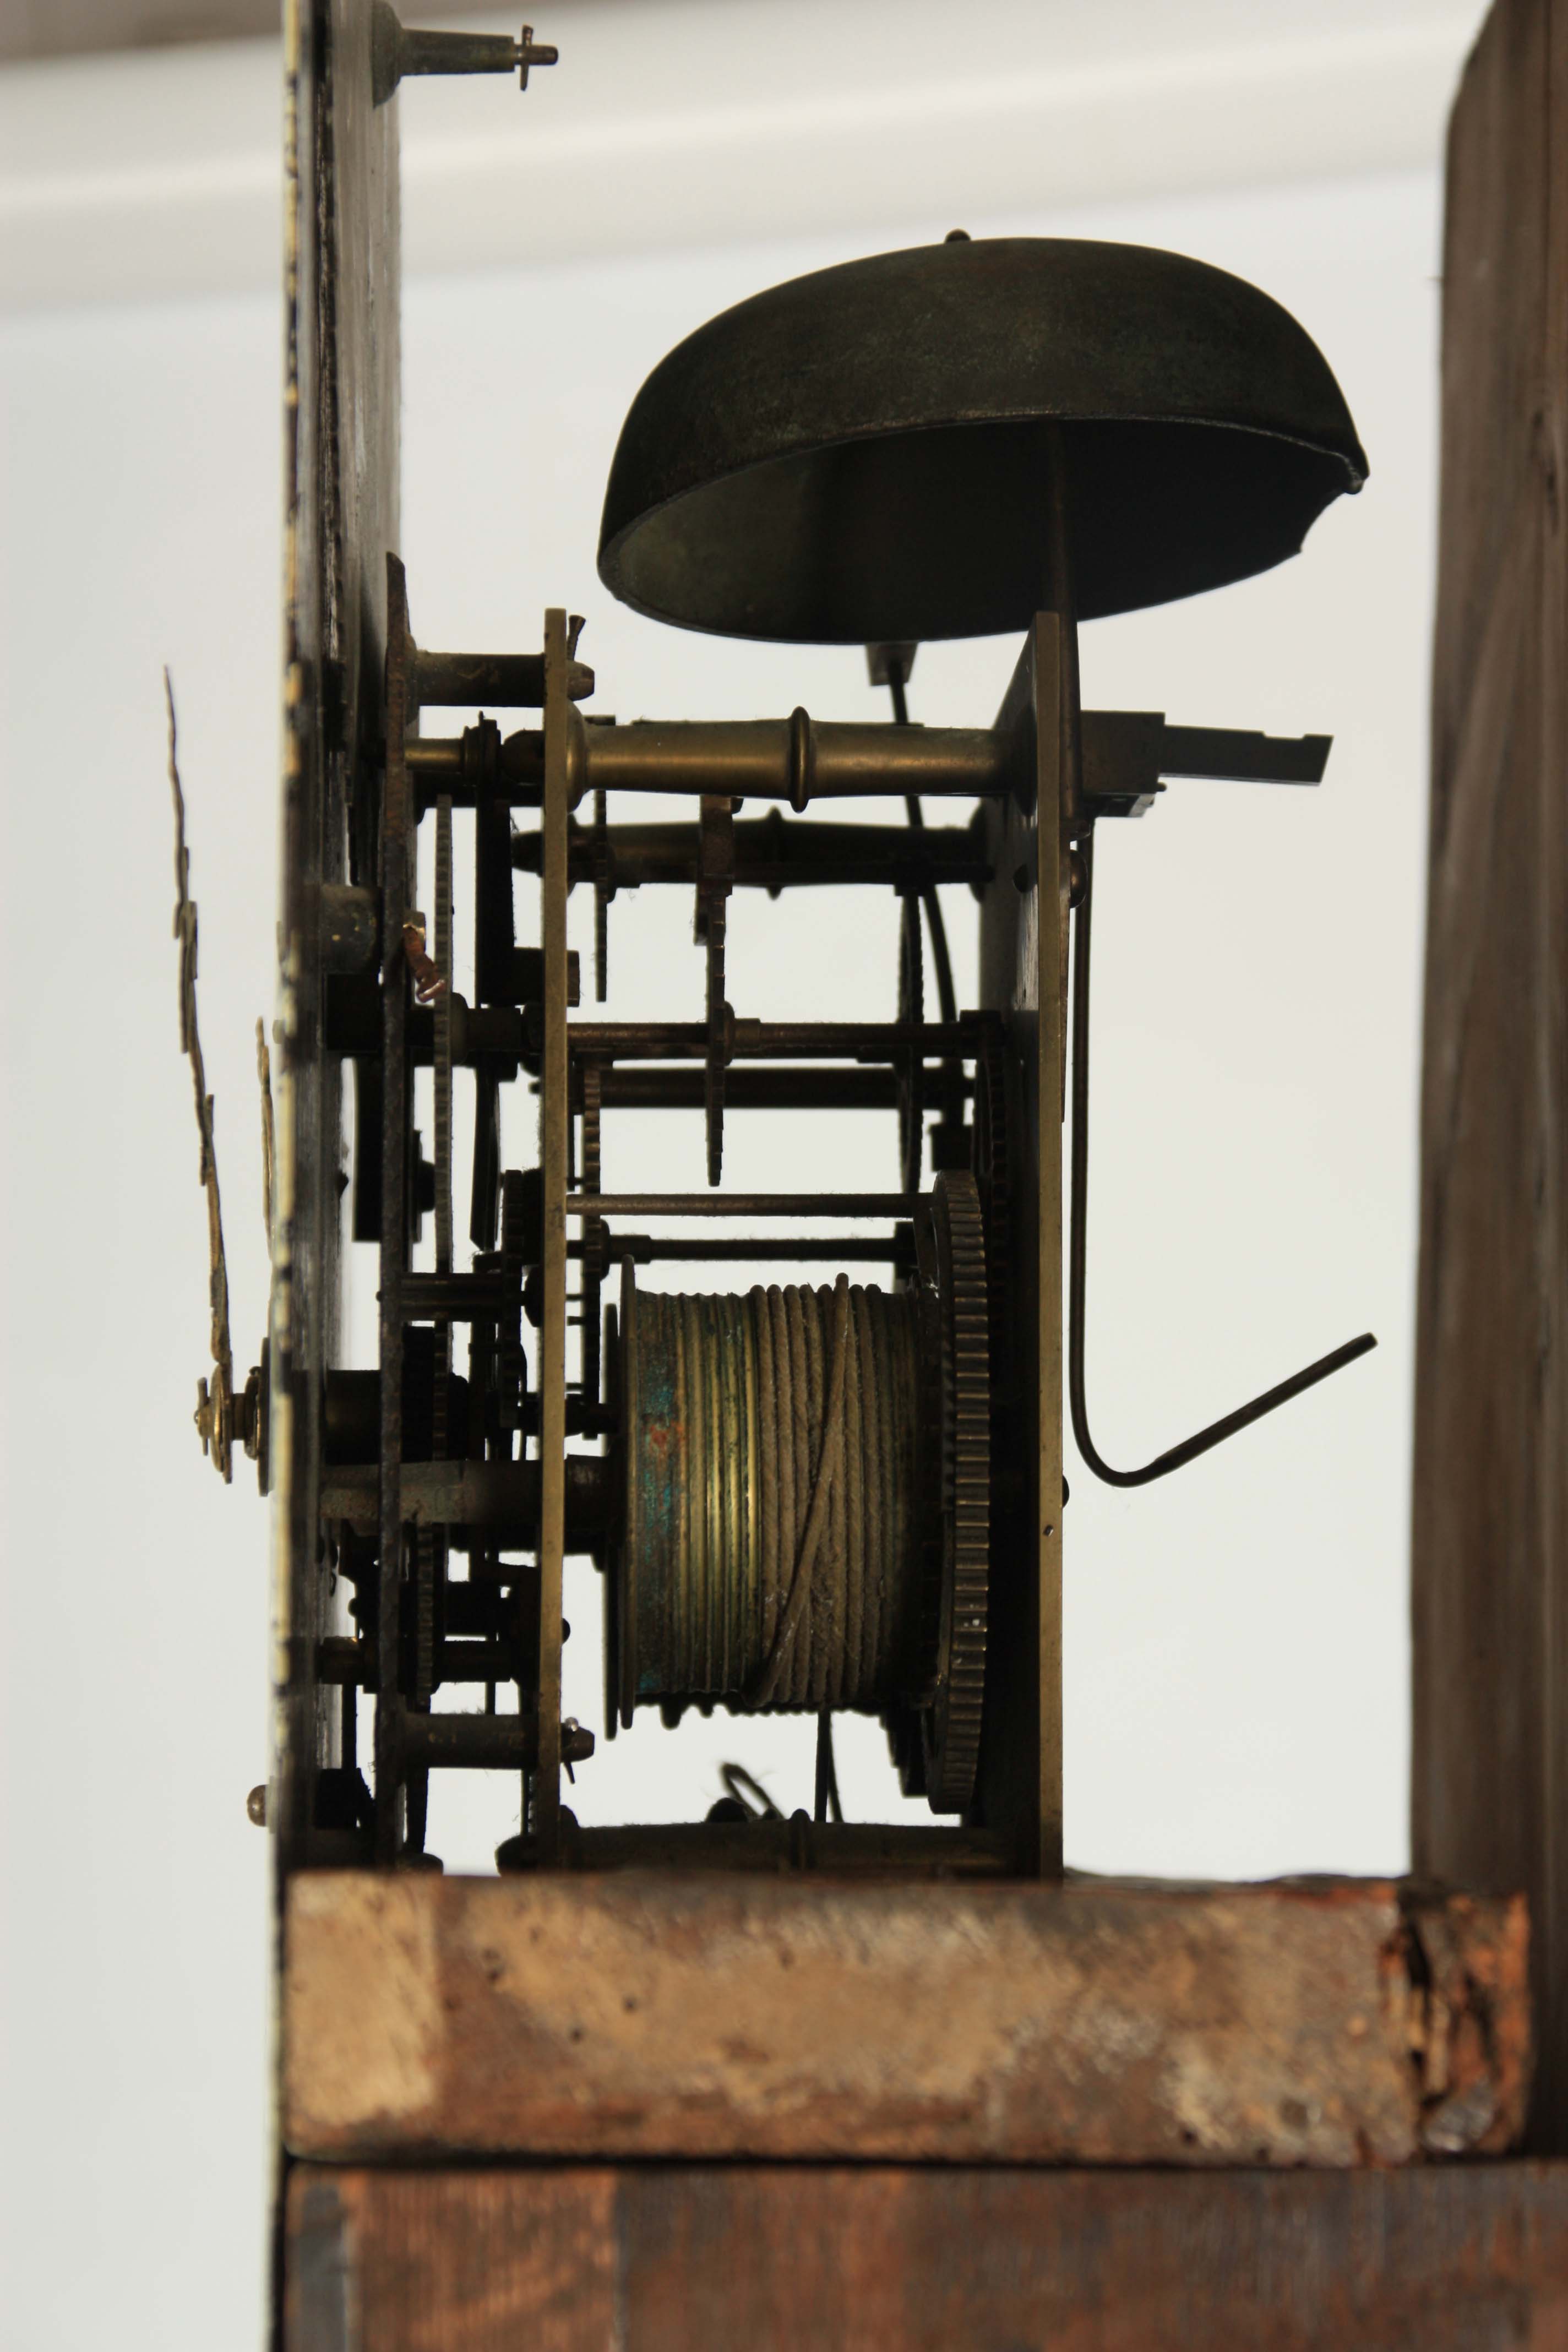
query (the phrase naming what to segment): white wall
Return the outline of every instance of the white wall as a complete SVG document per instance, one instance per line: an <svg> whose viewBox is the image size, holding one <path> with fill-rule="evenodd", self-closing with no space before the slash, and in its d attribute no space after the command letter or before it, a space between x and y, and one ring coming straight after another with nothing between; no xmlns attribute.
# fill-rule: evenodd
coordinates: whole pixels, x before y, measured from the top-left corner
<svg viewBox="0 0 1568 2352"><path fill-rule="evenodd" d="M189 1418L205 1357L205 1247L189 1080L176 1055L171 814L163 766L161 663L171 664L179 698L202 934L202 1015L217 1107L237 1346L259 1340L266 1302L252 1024L268 1006L275 884L278 306L254 297L10 319L0 331L5 407L3 702L9 983L4 1000L5 1588L5 2229L12 2278L0 2334L21 2352L245 2343L259 2294L265 2178L266 1843L244 1820L245 1790L265 1775L267 1608L263 1507L241 1484L226 1494L200 1459Z"/></svg>
<svg viewBox="0 0 1568 2352"><path fill-rule="evenodd" d="M425 82L405 93L405 260L416 272L608 256L808 234L857 240L920 205L989 213L1431 166L1458 65L1484 10L1480 0L552 0L538 30L561 47L561 66L534 74L524 101L501 83ZM0 302L271 287L277 276L277 45L254 43L32 64L0 73ZM471 20L516 33L506 12Z"/></svg>
<svg viewBox="0 0 1568 2352"><path fill-rule="evenodd" d="M1195 147L1171 163L1173 195L1114 186L1076 211L1042 163L1048 211L899 171L844 208L732 242L725 188L707 180L709 241L413 282L406 308L405 557L426 641L531 644L547 601L585 611L603 706L622 714L874 710L855 656L727 646L657 629L614 606L593 573L598 499L618 418L649 363L714 309L791 271L963 225L1124 236L1187 249L1256 279L1302 317L1339 372L1373 463L1368 491L1330 512L1298 562L1262 583L1085 632L1088 698L1194 720L1337 735L1321 794L1179 784L1144 824L1103 836L1098 940L1091 1381L1100 1443L1115 1459L1152 1451L1369 1324L1379 1354L1164 1486L1121 1496L1076 1474L1068 1523L1068 1852L1080 1865L1180 1871L1397 1868L1405 1856L1405 1535L1426 635L1431 590L1438 192L1433 152L1355 154L1415 169L1246 186L1216 132L1206 194ZM205 1258L188 1080L176 1056L160 664L174 667L203 933L202 1008L223 1171L237 1348L259 1339L265 1292L251 1031L269 984L275 879L279 310L266 290L101 301L46 305L17 281L0 331L5 409L0 719L9 862L5 1018L5 1780L7 2339L30 2351L244 2342L259 2309L264 2200L265 1853L242 1803L265 1765L264 1522L242 1470L226 1495L199 1460L188 1417L205 1356ZM804 895L738 909L731 994L749 1013L892 991L886 909L848 929ZM803 1798L804 1743L722 1721L622 1740L578 1777L582 1816L700 1811L722 1753L767 1765L786 1804ZM644 895L614 909L613 976L688 1008L699 976L680 917ZM912 699L928 720L988 717L1014 657L996 643L921 651ZM469 1789L437 1822L449 1862L481 1861L504 1797ZM735 1126L735 1177L774 1181L793 1141L761 1116ZM570 1599L579 1711L598 1725L587 1591ZM694 1177L690 1133L648 1128L637 1169ZM698 14L647 7L699 86ZM852 1807L886 1785L872 1733L845 1767ZM1277 10L1279 37L1302 38L1321 12ZM1084 11L1037 11L1081 37Z"/></svg>

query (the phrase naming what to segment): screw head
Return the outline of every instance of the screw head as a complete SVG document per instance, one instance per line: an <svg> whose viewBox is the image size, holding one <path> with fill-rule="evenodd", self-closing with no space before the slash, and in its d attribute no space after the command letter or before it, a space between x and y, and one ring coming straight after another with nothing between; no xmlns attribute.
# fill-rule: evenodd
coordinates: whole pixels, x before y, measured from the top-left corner
<svg viewBox="0 0 1568 2352"><path fill-rule="evenodd" d="M267 1822L267 1788L265 1783L253 1787L248 1792L246 1802L247 1815L251 1823L259 1827L265 1827Z"/></svg>

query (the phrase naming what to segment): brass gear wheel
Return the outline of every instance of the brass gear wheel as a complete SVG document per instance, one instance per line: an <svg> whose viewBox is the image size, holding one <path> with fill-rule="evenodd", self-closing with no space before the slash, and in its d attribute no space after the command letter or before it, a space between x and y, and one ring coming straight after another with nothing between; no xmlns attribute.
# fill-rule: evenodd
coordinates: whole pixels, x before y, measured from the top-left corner
<svg viewBox="0 0 1568 2352"><path fill-rule="evenodd" d="M983 1214L990 1287L993 1388L1005 1382L1008 1352L1007 1314L1009 1303L1005 1272L1010 1261L1009 1233L1012 1206L1011 1197L1009 1067L999 1025L992 1023L976 1051L971 1156Z"/></svg>
<svg viewBox="0 0 1568 2352"><path fill-rule="evenodd" d="M991 1462L991 1322L985 1230L976 1180L967 1171L944 1171L937 1176L931 1199L940 1325L942 1564L935 1689L921 1719L927 1798L934 1812L963 1812L973 1801L978 1763L984 1699L988 1610Z"/></svg>

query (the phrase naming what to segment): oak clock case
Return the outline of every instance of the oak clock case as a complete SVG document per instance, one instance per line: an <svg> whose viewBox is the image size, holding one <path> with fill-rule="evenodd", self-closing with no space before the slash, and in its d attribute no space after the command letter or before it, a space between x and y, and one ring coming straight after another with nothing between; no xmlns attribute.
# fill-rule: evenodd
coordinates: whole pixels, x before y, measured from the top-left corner
<svg viewBox="0 0 1568 2352"><path fill-rule="evenodd" d="M1268 295L1191 257L1105 242L952 236L774 285L689 333L631 395L605 489L597 576L650 629L842 649L864 716L624 717L582 616L554 605L524 645L458 652L399 550L399 88L437 72L542 80L547 42L404 28L384 0L297 0L289 14L284 890L269 1066L271 1312L248 1378L234 1367L183 829L176 929L213 1254L212 1350L197 1428L225 1477L243 1446L273 1503L275 1752L251 1810L268 1828L277 1895L276 2324L287 2346L460 2339L559 2289L588 2331L609 2279L626 2341L710 2302L726 2340L807 2341L880 2310L955 2310L959 2279L991 2332L1162 2309L1183 2342L1247 2324L1252 2281L1282 2278L1323 2309L1441 2312L1460 2333L1503 2293L1548 2294L1551 2167L1465 2165L1517 2148L1528 2125L1542 1969L1518 1877L1205 1885L1092 1878L1063 1868L1061 1562L1074 1482L1159 1483L1364 1354L1364 1334L1141 1464L1105 1458L1088 1389L1091 934L1101 824L1182 825L1184 779L1317 788L1331 742L1081 705L1079 627L1246 580L1289 559L1367 464L1327 360ZM605 1741L692 1713L790 1715L816 1727L814 1801L785 1817L738 1764L701 1819L582 1822ZM735 984L731 943L763 893L804 890L829 926L852 886L897 899L897 969L826 1021L761 1013ZM999 709L921 724L921 646L991 634L1016 648ZM491 1774L497 1874L447 1875L429 1843L432 1774ZM908 1807L895 1824L842 1818L833 1728L849 1712L880 1723ZM654 907L681 1017L648 1019L617 960L620 909ZM813 1190L742 1191L732 1180L735 1122L787 1119ZM565 1715L562 1647L589 1579L603 1591L603 1701ZM689 1123L693 1191L638 1182L647 1111ZM376 1344L353 1361L339 1328L344 1250L374 1273ZM828 1113L880 1119L884 1189L852 1191ZM925 2211L931 2188L945 2221L868 2259L876 2218ZM947 928L962 909L979 931L973 1002L960 1001ZM801 2265L798 2200L816 2179L838 2220ZM756 2272L776 2211L788 2263ZM1198 2243L1216 2278L1190 2301Z"/></svg>
<svg viewBox="0 0 1568 2352"><path fill-rule="evenodd" d="M1367 465L1330 367L1296 321L1258 289L1184 256L1083 240L965 237L855 261L772 288L700 327L666 357L632 401L610 468L597 560L604 587L657 625L853 650L867 666L867 719L613 720L565 610L520 652L435 653L419 641L397 534L395 89L412 73L534 70L556 59L543 43L407 31L381 5L311 16L315 52L295 58L292 172L331 197L290 254L289 604L275 1279L268 1349L242 1388L217 1338L199 1426L221 1471L242 1442L273 1491L279 1617L278 1750L267 1802L279 1866L440 1867L426 1847L431 1773L500 1769L518 1776L503 1872L626 1864L1047 1876L1061 1871L1060 1595L1064 1412L1089 1472L1124 1486L1172 1473L1365 1351L1358 1339L1146 1465L1118 1469L1094 1445L1086 1394L1089 944L1100 823L1178 824L1182 777L1317 785L1331 745L1079 706L1079 625L1240 581L1292 556L1326 504L1363 485ZM686 1827L580 1827L561 1789L640 1708L809 1714L819 1728L815 1816L785 1822L742 1787ZM752 893L850 885L886 887L900 902L896 1018L869 1003L829 1023L761 1019L729 1000L725 948ZM739 1194L722 1182L727 1124L763 1107L799 1122L847 1106L885 1111L897 1186L872 1195L825 1181L810 1194ZM923 727L909 710L920 644L1003 632L1022 640L1012 686L989 724ZM669 953L692 968L689 1020L618 1018L611 990L615 900L634 888L670 900ZM881 1718L904 1791L930 1803L930 1831L838 1819L831 1723L845 1709ZM638 1112L680 1108L703 1129L707 1189L690 1195L606 1192L601 1168L636 1167ZM597 1728L562 1717L567 1559L605 1579L605 1712ZM378 1361L340 1361L338 1274L344 1239L377 1249ZM979 903L979 1002L957 1003L940 890L962 883ZM538 1097L537 1152L501 1165L502 1090ZM748 1291L681 1291L680 1267L731 1260L770 1272ZM573 890L594 900L592 1009L565 929ZM453 1199L456 1122L471 1129L470 1197ZM454 938L470 926L474 1001L452 987ZM685 822L642 820L647 793L687 800ZM473 812L469 870L454 857L454 811ZM415 1072L429 1068L433 1118L415 1127Z"/></svg>

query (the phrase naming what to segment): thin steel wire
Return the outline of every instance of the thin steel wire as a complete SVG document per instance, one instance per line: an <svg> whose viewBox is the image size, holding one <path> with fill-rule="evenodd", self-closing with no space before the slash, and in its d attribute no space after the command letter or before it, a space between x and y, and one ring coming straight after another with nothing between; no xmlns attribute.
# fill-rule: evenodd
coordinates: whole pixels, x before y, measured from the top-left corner
<svg viewBox="0 0 1568 2352"><path fill-rule="evenodd" d="M1180 1468L1360 1358L1377 1345L1374 1335L1364 1333L1135 1470L1120 1470L1108 1465L1096 1448L1089 1431L1086 1391L1087 1243L1089 1083L1089 985L1093 870L1092 826L1081 835L1082 891L1075 918L1072 973L1072 1116L1069 1255L1068 1391L1071 1423L1077 1449L1089 1469L1105 1483L1125 1489L1148 1484Z"/></svg>

